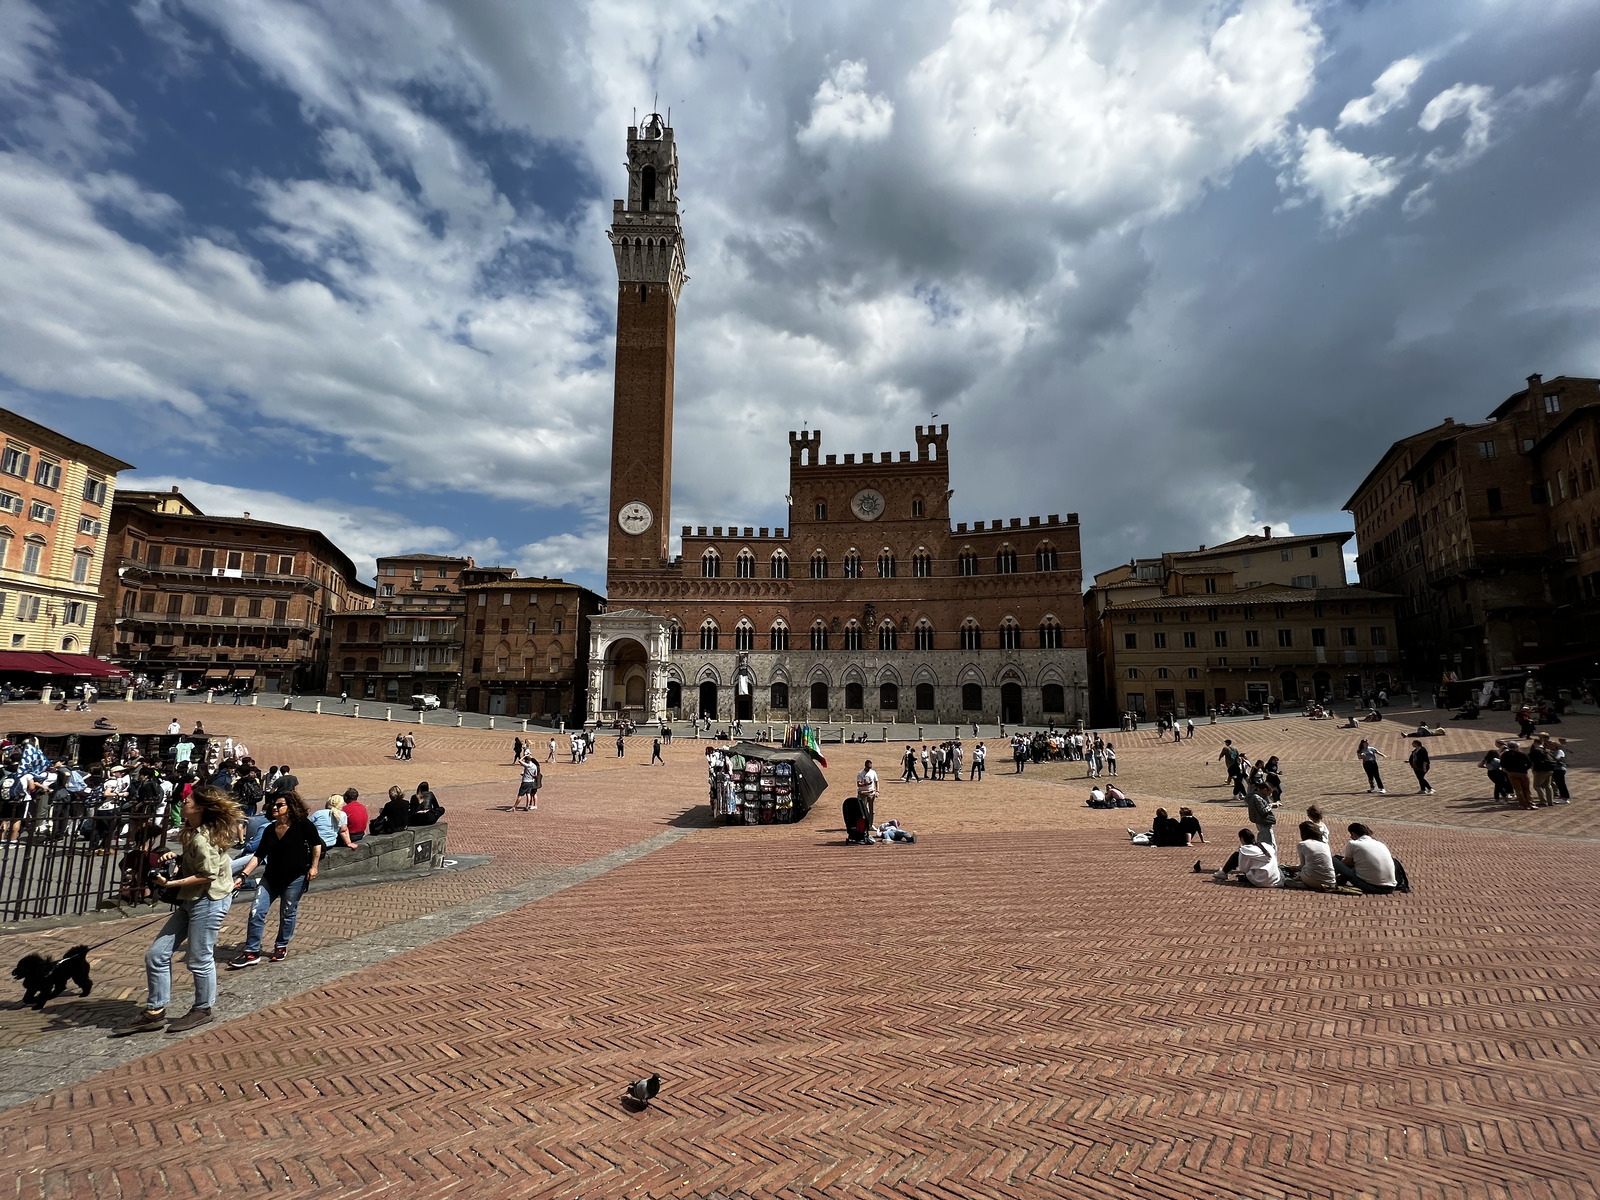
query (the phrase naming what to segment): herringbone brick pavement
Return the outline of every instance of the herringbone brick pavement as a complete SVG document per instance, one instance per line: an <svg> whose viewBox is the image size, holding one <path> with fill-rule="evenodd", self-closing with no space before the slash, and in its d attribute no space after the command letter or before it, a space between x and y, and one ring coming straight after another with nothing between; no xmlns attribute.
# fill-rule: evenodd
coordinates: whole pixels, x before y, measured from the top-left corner
<svg viewBox="0 0 1600 1200"><path fill-rule="evenodd" d="M842 847L836 807L864 752L892 779L892 748L837 750L825 803L798 827L709 828L626 867L241 1020L205 1032L0 1116L0 1162L17 1173L19 1197L241 1194L415 1195L740 1196L1592 1197L1600 1190L1597 863L1587 726L1571 721L1575 803L1562 809L1510 814L1457 808L1482 777L1433 753L1451 776L1436 798L1375 797L1380 833L1406 862L1418 887L1413 896L1349 897L1219 887L1187 870L1194 854L1130 847L1121 826L1147 823L1153 806L1103 812L1082 808L1083 781L1046 766L1015 780L993 744L995 774L985 783L886 785L879 814L901 816L922 835L916 847ZM518 870L591 856L597 846L695 820L703 792L694 748L680 744L667 771L603 759L556 775L537 816L502 814L509 771L447 797L455 850L487 845ZM1268 724L1289 770L1291 806L1316 798L1334 815L1369 802L1350 792L1350 750L1324 725ZM1199 732L1193 746L1129 745L1122 780L1136 796L1211 800L1222 772L1203 760L1235 726ZM667 1077L664 1097L643 1114L618 1103L622 1083L651 1068ZM1229 848L1239 813L1206 803L1209 867Z"/></svg>
<svg viewBox="0 0 1600 1200"><path fill-rule="evenodd" d="M0 1159L20 1172L19 1196L249 1194L442 1194L466 1184L485 1194L603 1196L979 1195L1385 1197L1593 1197L1599 1175L1600 932L1589 844L1400 827L1385 832L1419 879L1411 897L1362 898L1224 888L1189 873L1187 855L1134 848L1113 830L924 837L916 847L843 848L824 810L799 827L707 830L623 869L240 1022L221 1027L0 1118ZM652 1068L667 1078L664 1096L646 1113L627 1112L617 1098L625 1081Z"/></svg>

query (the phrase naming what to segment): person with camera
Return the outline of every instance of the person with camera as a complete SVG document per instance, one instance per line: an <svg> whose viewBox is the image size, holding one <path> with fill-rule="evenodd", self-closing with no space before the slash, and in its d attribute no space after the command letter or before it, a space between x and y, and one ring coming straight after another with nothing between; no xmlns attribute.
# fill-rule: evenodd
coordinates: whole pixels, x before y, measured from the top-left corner
<svg viewBox="0 0 1600 1200"><path fill-rule="evenodd" d="M279 926L270 962L283 962L296 927L298 903L312 880L316 878L324 843L297 791L270 797L267 811L273 822L264 829L257 849L241 872L241 878L252 873L259 861L266 865L248 920L246 946L228 965L233 971L258 964L267 916L273 902L279 902Z"/></svg>
<svg viewBox="0 0 1600 1200"><path fill-rule="evenodd" d="M239 810L230 797L219 789L201 785L182 802L181 852L161 855L161 863L170 865L150 880L160 897L176 905L144 958L149 994L144 1012L133 1022L118 1032L123 1036L166 1028L169 1033L182 1033L211 1021L216 994L215 946L222 921L231 904L233 884L229 853L238 833ZM171 963L175 949L187 939L187 966L194 980L194 1003L187 1015L168 1023L165 1015L171 993Z"/></svg>

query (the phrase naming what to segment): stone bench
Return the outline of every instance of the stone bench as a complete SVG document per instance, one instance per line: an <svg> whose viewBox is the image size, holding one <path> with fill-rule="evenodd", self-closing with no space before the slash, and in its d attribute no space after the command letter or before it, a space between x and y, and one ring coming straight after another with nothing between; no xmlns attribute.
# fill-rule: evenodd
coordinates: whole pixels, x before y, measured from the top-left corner
<svg viewBox="0 0 1600 1200"><path fill-rule="evenodd" d="M351 849L340 846L324 852L318 871L318 882L328 881L397 879L424 876L443 866L446 855L448 822L441 821L431 826L418 827L391 834L368 834Z"/></svg>

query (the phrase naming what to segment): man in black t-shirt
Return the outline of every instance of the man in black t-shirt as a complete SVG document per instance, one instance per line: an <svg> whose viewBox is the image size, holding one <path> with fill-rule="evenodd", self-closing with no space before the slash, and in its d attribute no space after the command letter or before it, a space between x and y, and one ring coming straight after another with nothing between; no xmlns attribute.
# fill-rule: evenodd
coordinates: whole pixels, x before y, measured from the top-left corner
<svg viewBox="0 0 1600 1200"><path fill-rule="evenodd" d="M1534 807L1529 776L1531 761L1518 742L1513 740L1497 743L1501 747L1500 766L1509 779L1519 808L1530 809Z"/></svg>

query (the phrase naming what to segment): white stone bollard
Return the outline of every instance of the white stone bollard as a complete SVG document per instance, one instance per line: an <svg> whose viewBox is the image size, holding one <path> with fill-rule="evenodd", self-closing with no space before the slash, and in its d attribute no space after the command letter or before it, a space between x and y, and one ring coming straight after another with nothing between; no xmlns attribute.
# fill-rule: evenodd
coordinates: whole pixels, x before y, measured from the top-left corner
<svg viewBox="0 0 1600 1200"><path fill-rule="evenodd" d="M428 710L419 708L417 711L417 725L425 725L428 723L422 719Z"/></svg>
<svg viewBox="0 0 1600 1200"><path fill-rule="evenodd" d="M48 705L51 701L53 697L53 689L48 685L41 688L40 704L44 705Z"/></svg>
<svg viewBox="0 0 1600 1200"><path fill-rule="evenodd" d="M462 727L463 722L462 715L458 713L456 723L456 727Z"/></svg>
<svg viewBox="0 0 1600 1200"><path fill-rule="evenodd" d="M386 721L392 721L392 708L386 708L384 720Z"/></svg>
<svg viewBox="0 0 1600 1200"><path fill-rule="evenodd" d="M214 689L207 689L204 702L208 705L214 703Z"/></svg>
<svg viewBox="0 0 1600 1200"><path fill-rule="evenodd" d="M258 706L258 694L253 693L251 697L250 703L252 707Z"/></svg>
<svg viewBox="0 0 1600 1200"><path fill-rule="evenodd" d="M492 730L495 729L495 717L491 715L489 718L488 728Z"/></svg>
<svg viewBox="0 0 1600 1200"><path fill-rule="evenodd" d="M521 733L528 733L528 723L527 719L521 719Z"/></svg>
<svg viewBox="0 0 1600 1200"><path fill-rule="evenodd" d="M322 713L322 702L319 700L315 702L315 713L319 715Z"/></svg>
<svg viewBox="0 0 1600 1200"><path fill-rule="evenodd" d="M352 714L353 718L359 718L360 714L360 709L359 704L354 704Z"/></svg>

